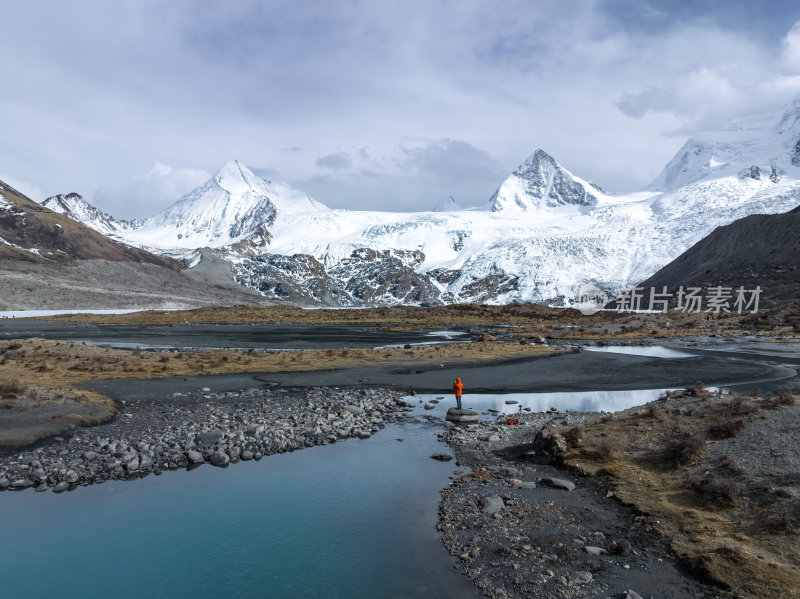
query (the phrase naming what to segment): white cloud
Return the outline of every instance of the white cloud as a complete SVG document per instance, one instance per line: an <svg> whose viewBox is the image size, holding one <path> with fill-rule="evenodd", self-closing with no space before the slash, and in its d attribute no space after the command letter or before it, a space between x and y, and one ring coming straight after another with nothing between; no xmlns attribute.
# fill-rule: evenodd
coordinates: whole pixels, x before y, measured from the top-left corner
<svg viewBox="0 0 800 599"><path fill-rule="evenodd" d="M375 207L419 206L458 191L457 200L489 196L505 175L538 146L545 149L570 170L617 192L649 183L693 130L721 125L736 114L781 104L800 91L799 25L800 5L790 3L756 10L747 2L731 0L721 9L701 14L703 3L677 3L663 10L663 2L639 0L540 0L533 10L529 1L509 0L501 4L472 0L381 2L334 0L314 6L261 1L198 4L189 0L109 2L86 0L77 6L44 0L6 5L3 17L16 25L4 32L3 44L15 51L0 53L0 70L10 82L0 99L0 161L5 171L52 194L73 191L93 196L107 211L145 217L186 188L167 177L130 181L155 159L212 171L235 156L299 187L311 180L314 194L327 203L361 202L370 194ZM436 140L466 140L496 164L476 157L478 167L448 173L448 159L466 161L468 156L435 149ZM381 195L381 181L397 186ZM414 139L424 151L408 154Z"/></svg>
<svg viewBox="0 0 800 599"><path fill-rule="evenodd" d="M46 199L44 193L37 187L25 181L19 180L13 176L2 173L0 173L0 180L23 194L35 202L40 203L45 199Z"/></svg>
<svg viewBox="0 0 800 599"><path fill-rule="evenodd" d="M202 170L194 169L177 169L162 163L156 163L149 172L125 183L101 186L92 194L90 201L98 207L118 218L132 218L148 216L173 203L210 178L210 174Z"/></svg>
<svg viewBox="0 0 800 599"><path fill-rule="evenodd" d="M797 21L782 40L781 57L785 66L791 71L795 73L800 72L800 21Z"/></svg>

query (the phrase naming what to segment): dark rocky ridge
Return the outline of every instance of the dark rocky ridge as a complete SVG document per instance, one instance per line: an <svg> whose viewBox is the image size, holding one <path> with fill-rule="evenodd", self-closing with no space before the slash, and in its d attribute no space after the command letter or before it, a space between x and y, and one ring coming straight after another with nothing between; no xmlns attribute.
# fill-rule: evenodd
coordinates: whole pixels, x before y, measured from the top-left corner
<svg viewBox="0 0 800 599"><path fill-rule="evenodd" d="M769 307L800 298L800 206L787 213L772 215L751 215L718 228L649 278L638 285L647 289L653 287L659 290L665 286L673 292L681 286L708 288L718 286L737 288L742 285L747 289L762 288L760 306Z"/></svg>

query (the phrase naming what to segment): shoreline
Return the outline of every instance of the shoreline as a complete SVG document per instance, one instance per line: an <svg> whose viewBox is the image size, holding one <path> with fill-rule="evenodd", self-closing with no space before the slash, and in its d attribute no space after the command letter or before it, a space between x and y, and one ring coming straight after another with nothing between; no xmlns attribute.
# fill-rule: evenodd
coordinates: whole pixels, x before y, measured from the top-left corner
<svg viewBox="0 0 800 599"><path fill-rule="evenodd" d="M397 418L405 403L397 391L371 390L352 391L310 388L300 393L279 388L253 388L216 393L207 388L189 393L164 391L161 398L132 401L121 400L118 415L106 423L75 431L69 437L58 437L41 442L37 446L7 451L0 458L0 490L62 491L113 480L126 480L207 463L222 467L243 460L257 460L268 455L328 444L347 438L368 438L387 423Z"/></svg>

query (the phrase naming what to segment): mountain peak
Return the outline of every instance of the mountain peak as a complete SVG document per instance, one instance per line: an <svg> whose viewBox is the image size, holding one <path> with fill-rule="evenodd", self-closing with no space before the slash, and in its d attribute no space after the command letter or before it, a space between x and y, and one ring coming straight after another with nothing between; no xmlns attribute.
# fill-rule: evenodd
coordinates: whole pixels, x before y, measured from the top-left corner
<svg viewBox="0 0 800 599"><path fill-rule="evenodd" d="M233 195L237 196L245 192L250 191L257 193L264 194L268 193L267 186L267 182L257 176L246 166L242 164L237 160L231 160L222 165L214 177L214 179L218 185Z"/></svg>
<svg viewBox="0 0 800 599"><path fill-rule="evenodd" d="M508 210L538 212L568 205L587 207L593 205L597 200L590 189L559 164L551 155L540 148L534 151L529 157L512 172L489 201L489 208L494 212Z"/></svg>

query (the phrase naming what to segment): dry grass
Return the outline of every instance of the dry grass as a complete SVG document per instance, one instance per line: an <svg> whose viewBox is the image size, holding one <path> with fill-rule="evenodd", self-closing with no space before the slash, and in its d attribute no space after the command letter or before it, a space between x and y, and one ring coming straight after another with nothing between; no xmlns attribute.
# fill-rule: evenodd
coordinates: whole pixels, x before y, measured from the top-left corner
<svg viewBox="0 0 800 599"><path fill-rule="evenodd" d="M11 342L17 349L3 352L7 344L0 343L0 351L7 360L1 371L23 383L47 386L73 385L92 380L120 378L154 378L206 374L263 373L312 371L364 367L385 364L424 367L526 358L564 353L563 349L506 342L459 343L411 348L401 353L388 349L379 350L350 348L331 350L265 351L243 350L145 351L103 348L86 344L36 339Z"/></svg>
<svg viewBox="0 0 800 599"><path fill-rule="evenodd" d="M693 469L690 465L710 442L738 434L767 409L783 409L774 398L759 399L744 396L731 399L714 395L696 399L688 392L666 401L694 402L692 415L682 414L664 404L655 419L647 409L638 408L582 424L584 442L578 447L571 445L565 459L566 463L588 474L609 474L615 497L636 507L644 519L668 539L676 553L701 576L714 581L742 598L800 598L800 572L792 567L800 563L800 545L795 534L800 526L800 515L793 512L794 500L781 504L774 491L751 482L731 460L723 458L712 464ZM615 444L610 456L597 449L612 438ZM784 392L784 405L788 405L788 392ZM734 406L739 406L734 418L731 413Z"/></svg>

